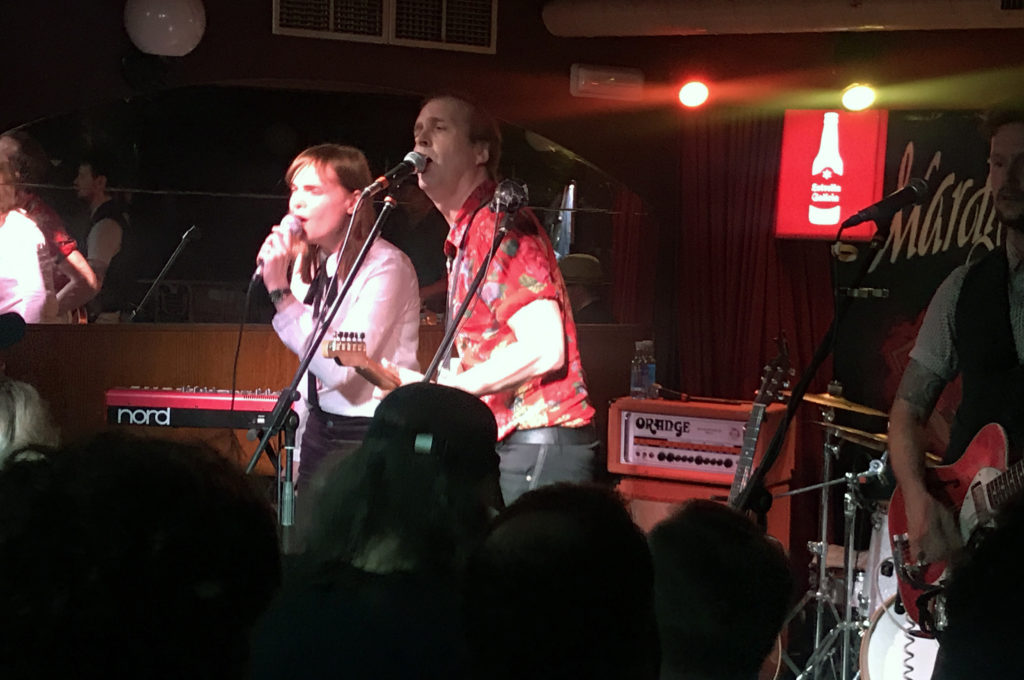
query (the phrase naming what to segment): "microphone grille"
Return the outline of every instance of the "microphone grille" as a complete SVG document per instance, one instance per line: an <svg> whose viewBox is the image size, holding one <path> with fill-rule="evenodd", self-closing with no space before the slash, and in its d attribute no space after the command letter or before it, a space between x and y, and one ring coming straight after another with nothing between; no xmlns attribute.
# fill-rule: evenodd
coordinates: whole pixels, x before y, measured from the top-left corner
<svg viewBox="0 0 1024 680"><path fill-rule="evenodd" d="M411 151L406 154L403 160L410 163L414 166L416 173L422 173L427 165L427 158L423 155L415 151Z"/></svg>
<svg viewBox="0 0 1024 680"><path fill-rule="evenodd" d="M911 189L914 194L914 204L921 205L930 197L930 189L928 183L924 180L920 178L912 178L909 182L907 186Z"/></svg>
<svg viewBox="0 0 1024 680"><path fill-rule="evenodd" d="M295 216L289 213L284 216L281 221L281 226L285 227L291 234L296 236L303 234L303 229L301 221Z"/></svg>

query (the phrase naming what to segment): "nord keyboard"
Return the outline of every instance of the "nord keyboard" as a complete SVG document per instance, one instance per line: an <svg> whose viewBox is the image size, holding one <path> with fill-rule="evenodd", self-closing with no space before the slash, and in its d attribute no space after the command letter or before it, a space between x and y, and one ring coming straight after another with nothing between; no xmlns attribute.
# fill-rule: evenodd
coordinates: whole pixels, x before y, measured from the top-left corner
<svg viewBox="0 0 1024 680"><path fill-rule="evenodd" d="M278 400L279 393L268 391L236 391L233 406L230 390L206 388L188 386L176 388L160 388L144 387L114 388L106 391L105 398L108 424L174 427L207 427L241 429L261 428Z"/></svg>

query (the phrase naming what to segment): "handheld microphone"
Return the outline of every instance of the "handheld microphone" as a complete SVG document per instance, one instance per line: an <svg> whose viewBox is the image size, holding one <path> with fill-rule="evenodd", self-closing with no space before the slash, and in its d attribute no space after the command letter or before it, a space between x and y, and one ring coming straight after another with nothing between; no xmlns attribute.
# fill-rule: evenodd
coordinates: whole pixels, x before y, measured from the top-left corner
<svg viewBox="0 0 1024 680"><path fill-rule="evenodd" d="M889 218L903 208L913 204L922 204L929 196L929 188L927 182L919 178L913 178L902 188L892 193L881 200L856 213L841 224L843 229L857 225L867 221L876 221L881 218Z"/></svg>
<svg viewBox="0 0 1024 680"><path fill-rule="evenodd" d="M302 224L297 217L291 214L287 214L282 219L280 225L286 228L291 235L296 236L302 235L303 231ZM253 283L262 277L262 269L263 263L261 259L257 261L257 265L251 280Z"/></svg>
<svg viewBox="0 0 1024 680"><path fill-rule="evenodd" d="M381 191L401 181L412 174L422 173L426 167L428 159L418 152L410 151L401 162L379 177L362 191L363 198L375 195Z"/></svg>

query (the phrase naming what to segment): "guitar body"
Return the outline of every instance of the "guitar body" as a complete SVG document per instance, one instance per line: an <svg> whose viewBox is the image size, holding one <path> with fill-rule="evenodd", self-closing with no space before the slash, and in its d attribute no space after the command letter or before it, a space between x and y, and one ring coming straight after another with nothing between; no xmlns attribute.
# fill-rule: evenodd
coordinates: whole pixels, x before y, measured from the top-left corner
<svg viewBox="0 0 1024 680"><path fill-rule="evenodd" d="M984 486L1001 475L1007 468L1008 446L1005 430L999 425L993 423L985 426L975 435L962 456L955 464L926 469L926 484L931 494L954 512L962 538L965 544L977 528L988 523L992 518L994 509ZM891 542L898 575L898 590L909 617L915 621L920 621L918 599L930 586L939 583L946 570L946 562L930 563L910 574L916 560L909 552L905 503L901 489L897 487L890 502L888 518Z"/></svg>

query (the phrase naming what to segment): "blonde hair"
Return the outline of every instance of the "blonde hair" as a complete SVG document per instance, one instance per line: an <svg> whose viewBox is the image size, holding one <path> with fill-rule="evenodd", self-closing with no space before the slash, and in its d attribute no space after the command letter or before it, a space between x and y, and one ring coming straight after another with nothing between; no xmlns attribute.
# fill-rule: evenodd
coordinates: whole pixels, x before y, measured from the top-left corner
<svg viewBox="0 0 1024 680"><path fill-rule="evenodd" d="M53 447L59 445L59 433L52 421L48 407L37 391L32 385L9 378L0 378L0 467L4 463L8 456L15 451L27 446Z"/></svg>
<svg viewBox="0 0 1024 680"><path fill-rule="evenodd" d="M322 177L329 170L333 172L338 183L350 192L357 192L371 183L372 177L366 157L360 150L353 147L327 143L310 147L300 153L292 162L285 175L285 180L290 185L296 174L305 167L313 166ZM342 278L347 275L359 251L365 242L374 223L375 215L371 202L367 201L360 205L355 216L351 233L340 256L337 277ZM321 248L310 243L298 259L296 265L304 282L311 283L321 260Z"/></svg>

